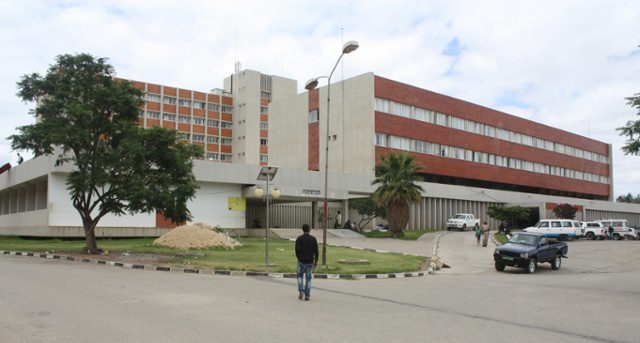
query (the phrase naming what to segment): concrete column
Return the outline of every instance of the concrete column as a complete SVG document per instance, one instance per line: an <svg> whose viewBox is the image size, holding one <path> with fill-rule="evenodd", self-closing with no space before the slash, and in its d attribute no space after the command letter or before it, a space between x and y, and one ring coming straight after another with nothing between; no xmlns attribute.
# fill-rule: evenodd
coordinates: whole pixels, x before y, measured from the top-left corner
<svg viewBox="0 0 640 343"><path fill-rule="evenodd" d="M341 225L344 225L345 222L350 219L349 214L349 199L346 199L342 201L342 221Z"/></svg>
<svg viewBox="0 0 640 343"><path fill-rule="evenodd" d="M314 229L315 229L317 224L317 213L318 203L317 201L313 201L311 204L311 228Z"/></svg>

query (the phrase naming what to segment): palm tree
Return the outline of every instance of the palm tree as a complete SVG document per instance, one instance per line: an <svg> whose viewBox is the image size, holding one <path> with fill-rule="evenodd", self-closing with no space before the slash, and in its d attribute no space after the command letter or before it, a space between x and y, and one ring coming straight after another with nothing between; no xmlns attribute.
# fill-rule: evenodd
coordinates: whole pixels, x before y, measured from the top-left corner
<svg viewBox="0 0 640 343"><path fill-rule="evenodd" d="M415 165L414 157L404 152L398 153L392 152L385 156L381 156L381 163L375 167L375 178L372 182L372 185L379 185L374 193L373 198L380 206L386 208L390 229L394 237L403 235L403 230L407 225L409 218L409 205L420 200L421 196L422 187L414 182L421 181L421 177L417 173L419 167Z"/></svg>

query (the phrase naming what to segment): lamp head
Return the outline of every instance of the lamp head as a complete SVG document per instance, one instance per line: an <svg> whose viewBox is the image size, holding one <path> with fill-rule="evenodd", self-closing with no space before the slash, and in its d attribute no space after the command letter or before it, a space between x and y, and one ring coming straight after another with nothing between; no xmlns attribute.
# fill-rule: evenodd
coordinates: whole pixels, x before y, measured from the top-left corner
<svg viewBox="0 0 640 343"><path fill-rule="evenodd" d="M342 50L343 54L347 54L352 52L359 48L359 43L356 41L348 41L343 45L343 49Z"/></svg>
<svg viewBox="0 0 640 343"><path fill-rule="evenodd" d="M308 80L305 85L305 89L308 91L310 91L316 88L318 84L318 78L313 78L309 80Z"/></svg>

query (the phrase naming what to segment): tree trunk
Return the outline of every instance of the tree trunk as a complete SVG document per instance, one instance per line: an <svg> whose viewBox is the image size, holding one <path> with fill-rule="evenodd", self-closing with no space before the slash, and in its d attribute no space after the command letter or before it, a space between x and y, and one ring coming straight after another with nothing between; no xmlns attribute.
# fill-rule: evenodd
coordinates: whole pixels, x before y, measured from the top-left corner
<svg viewBox="0 0 640 343"><path fill-rule="evenodd" d="M85 239L86 245L84 249L84 252L91 255L96 255L100 253L100 251L97 246L96 238L95 233L95 228L98 223L93 223L85 223L84 227L85 231Z"/></svg>
<svg viewBox="0 0 640 343"><path fill-rule="evenodd" d="M403 231L406 226L408 222L409 210L408 206L401 204L391 204L387 210L387 216L390 228L394 237L403 236Z"/></svg>

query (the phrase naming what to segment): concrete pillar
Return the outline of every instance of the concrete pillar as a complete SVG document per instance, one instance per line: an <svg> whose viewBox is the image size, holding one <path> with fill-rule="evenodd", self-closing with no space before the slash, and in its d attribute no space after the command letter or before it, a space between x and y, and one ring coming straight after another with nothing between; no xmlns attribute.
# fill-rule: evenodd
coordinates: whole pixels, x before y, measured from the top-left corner
<svg viewBox="0 0 640 343"><path fill-rule="evenodd" d="M350 219L349 214L349 199L346 199L342 201L342 221L341 225L344 225L345 222Z"/></svg>
<svg viewBox="0 0 640 343"><path fill-rule="evenodd" d="M315 229L317 225L317 215L318 203L317 201L313 201L311 204L311 227L313 229Z"/></svg>

